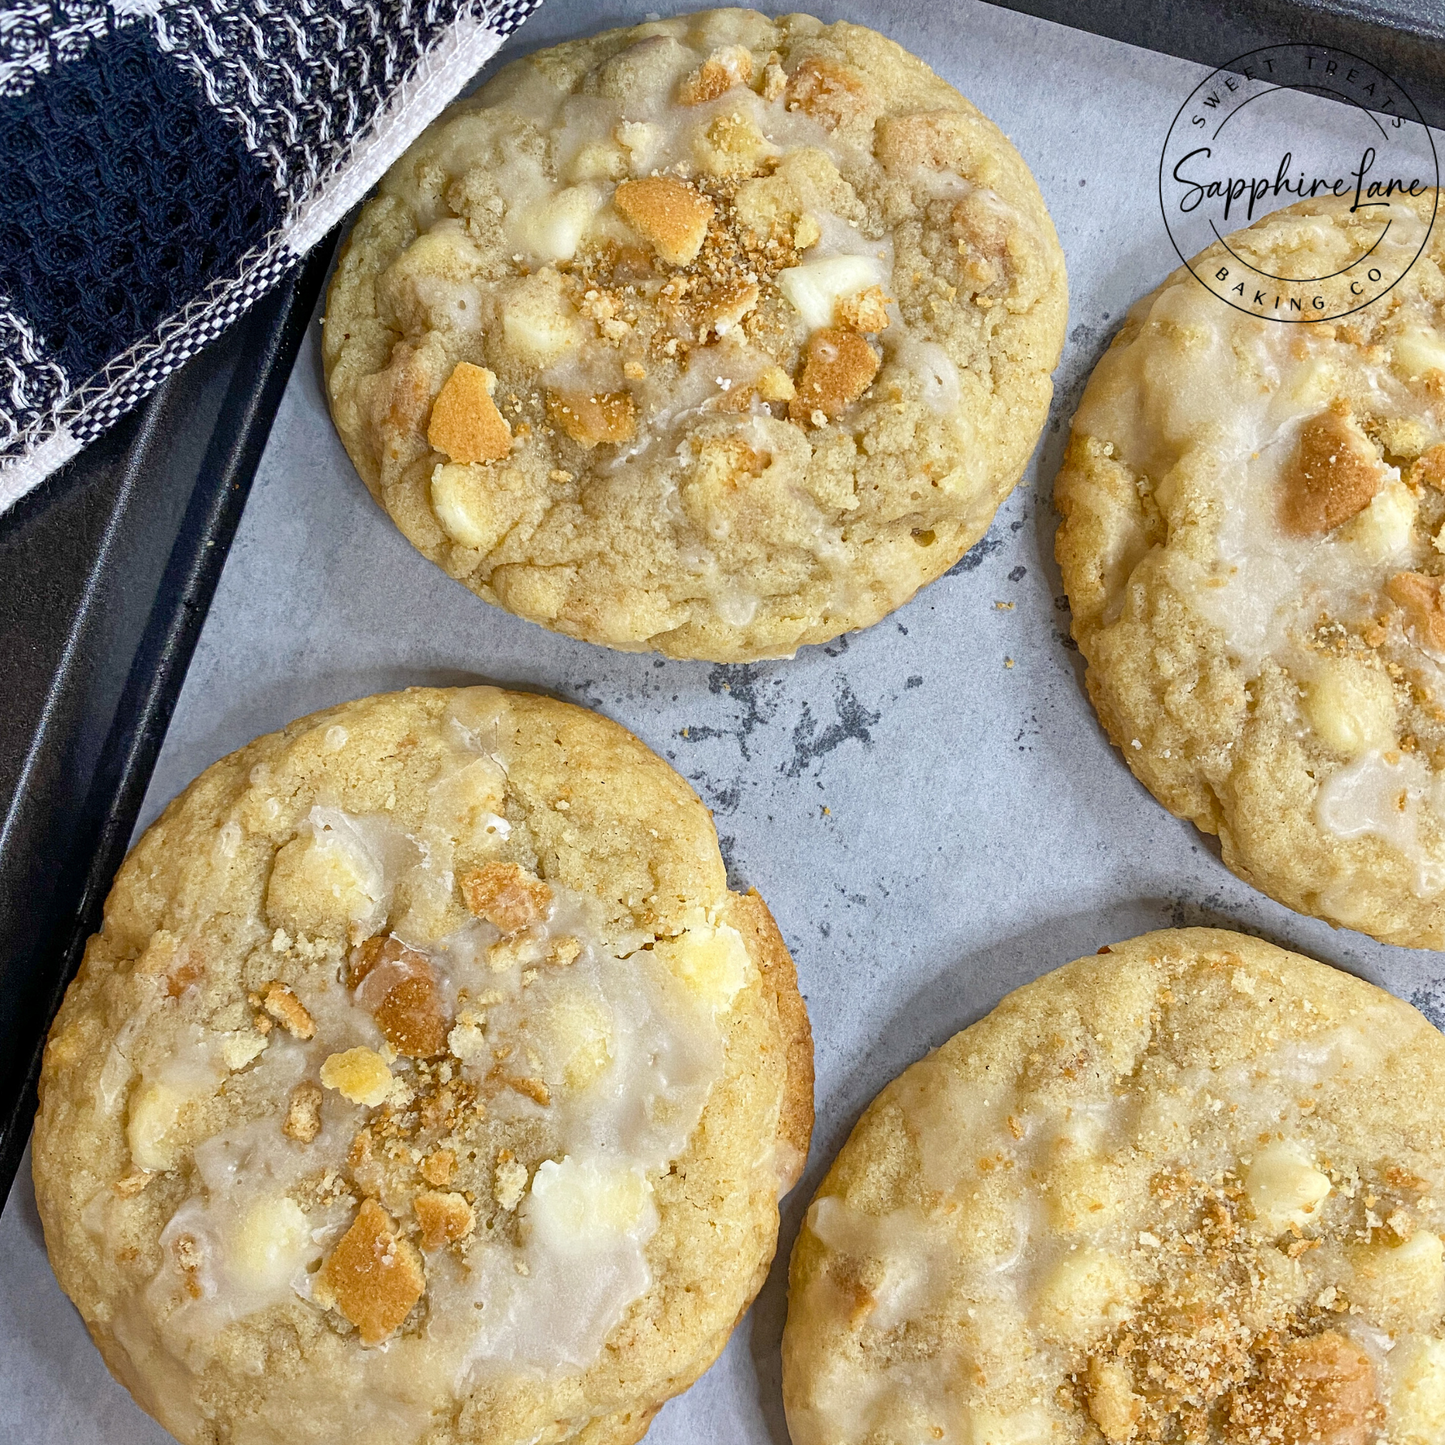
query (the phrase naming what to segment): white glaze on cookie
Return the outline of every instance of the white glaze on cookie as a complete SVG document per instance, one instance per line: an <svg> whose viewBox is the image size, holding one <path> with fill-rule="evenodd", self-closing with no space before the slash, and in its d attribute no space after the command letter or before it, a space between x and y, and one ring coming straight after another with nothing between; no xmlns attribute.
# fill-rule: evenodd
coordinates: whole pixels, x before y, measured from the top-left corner
<svg viewBox="0 0 1445 1445"><path fill-rule="evenodd" d="M382 1445L449 1439L518 1445L548 1421L576 1419L559 1440L601 1418L652 1408L684 1379L669 1346L655 1365L635 1340L661 1314L679 1339L696 1333L699 1365L722 1345L770 1248L754 1228L797 1174L803 1141L777 1086L777 996L766 976L778 955L757 951L755 902L730 895L696 797L619 728L560 704L478 688L362 700L223 761L176 804L134 855L111 907L112 925L163 876L167 928L143 930L117 968L84 971L51 1048L47 1101L96 1145L98 1168L67 1158L68 1135L42 1124L36 1147L39 1198L84 1269L66 1277L115 1369L144 1405L185 1442L204 1440L217 1392L233 1388L232 1438L254 1445L358 1435ZM596 1394L618 1360L641 1375L632 1395ZM774 1071L758 1095L740 1075L742 1037L750 1063ZM91 1062L80 1046L103 1017L109 1040ZM694 1241L703 1189L708 1235ZM194 840L183 853L165 852L173 834Z"/></svg>
<svg viewBox="0 0 1445 1445"><path fill-rule="evenodd" d="M1154 1439L1232 1445L1328 1440L1337 1445L1424 1445L1445 1413L1445 1154L1438 1120L1423 1124L1408 1168L1398 1154L1407 1125L1369 1141L1369 1117L1393 1071L1445 1067L1445 1052L1424 1020L1353 980L1315 982L1327 971L1235 935L1199 930L1116 945L1117 959L1083 961L1038 982L892 1083L865 1117L807 1214L794 1261L785 1353L789 1429L797 1445L887 1440L899 1445L1067 1445ZM1205 1009L1231 1027L1259 1036L1233 1045L1211 1039ZM1293 1370L1293 1395L1274 1389Z"/></svg>
<svg viewBox="0 0 1445 1445"><path fill-rule="evenodd" d="M360 471L414 543L484 597L543 624L610 645L716 658L777 655L875 619L949 565L982 531L1023 464L1063 329L1063 275L1056 241L1031 179L1006 141L954 91L882 37L859 27L721 11L646 24L519 61L444 119L400 162L360 221L333 288L325 340L334 418ZM456 427L450 390L463 367L477 426Z"/></svg>
<svg viewBox="0 0 1445 1445"><path fill-rule="evenodd" d="M1056 495L1068 518L1057 545L1100 710L1131 764L1166 803L1222 835L1230 865L1290 904L1404 942L1429 942L1441 927L1439 897L1445 886L1445 817L1434 796L1445 737L1445 616L1437 606L1445 493L1445 325L1441 323L1439 243L1425 244L1432 197L1393 210L1389 229L1369 259L1405 276L1387 296L1355 314L1322 324L1286 324L1242 314L1182 271L1138 305L1087 386ZM1345 286L1354 274L1347 263L1380 228L1335 203L1303 203L1266 218L1228 243L1264 269L1340 274L1326 286Z"/></svg>

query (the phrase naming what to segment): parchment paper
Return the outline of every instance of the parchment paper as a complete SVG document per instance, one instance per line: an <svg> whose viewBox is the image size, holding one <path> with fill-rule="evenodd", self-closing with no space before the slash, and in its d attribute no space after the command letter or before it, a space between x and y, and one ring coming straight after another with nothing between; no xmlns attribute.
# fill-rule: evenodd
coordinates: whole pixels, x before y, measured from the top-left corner
<svg viewBox="0 0 1445 1445"><path fill-rule="evenodd" d="M1080 386L1130 303L1178 264L1158 213L1157 166L1164 133L1203 68L966 0L830 4L815 13L873 24L928 61L1005 129L1036 174L1067 254L1073 306L1052 415L1031 468L984 540L957 569L879 625L786 661L729 668L626 655L564 639L485 605L419 556L369 498L332 431L324 406L315 326L296 366L149 791L142 826L203 767L256 735L335 701L412 684L487 681L543 689L616 718L678 767L712 808L735 886L757 886L774 911L797 963L816 1035L818 1124L805 1180L785 1201L779 1254L761 1296L710 1373L657 1417L649 1445L787 1445L778 1378L787 1256L809 1197L861 1110L888 1079L1038 973L1150 927L1203 923L1241 927L1359 973L1445 1018L1445 967L1438 956L1392 948L1287 912L1230 875L1210 842L1168 814L1136 783L1102 734L1084 694L1053 551L1051 486ZM0 1222L0 1438L35 1445L159 1445L170 1440L110 1378L48 1266L25 1167ZM503 55L655 14L643 3L548 0Z"/></svg>

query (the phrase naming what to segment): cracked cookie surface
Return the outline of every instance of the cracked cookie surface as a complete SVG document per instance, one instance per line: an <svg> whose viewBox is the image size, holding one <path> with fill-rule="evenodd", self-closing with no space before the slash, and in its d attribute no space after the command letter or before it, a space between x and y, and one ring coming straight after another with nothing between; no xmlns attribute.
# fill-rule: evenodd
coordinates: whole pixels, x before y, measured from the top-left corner
<svg viewBox="0 0 1445 1445"><path fill-rule="evenodd" d="M678 775L618 726L566 703L478 687L365 698L298 721L215 764L173 802L126 859L48 1043L34 1143L35 1188L53 1264L115 1375L185 1445L274 1445L362 1438L377 1445L507 1445L540 1439L618 1445L639 1439L655 1410L710 1365L762 1281L775 1248L779 1197L801 1170L812 1122L812 1045L790 958L761 898L729 892L709 813Z"/></svg>
<svg viewBox="0 0 1445 1445"><path fill-rule="evenodd" d="M877 620L949 568L980 537L1024 468L1045 419L1067 311L1063 257L1034 179L1007 139L956 91L896 45L864 27L730 10L661 21L560 46L516 62L432 127L385 177L344 249L329 296L323 347L333 418L362 477L415 547L488 601L566 634L613 646L723 662L782 655Z"/></svg>
<svg viewBox="0 0 1445 1445"><path fill-rule="evenodd" d="M1393 203L1388 232L1344 201L1306 201L1276 212L1203 254L1205 266L1224 258L1224 244L1265 273L1318 276L1330 310L1345 310L1348 290L1371 264L1397 275L1417 249L1421 255L1387 295L1330 323L1286 324L1241 314L1181 270L1135 306L1085 388L1055 492L1064 520L1055 543L1091 698L1108 733L1138 777L1170 810L1219 836L1226 865L1285 905L1408 947L1445 945L1445 560L1445 250L1433 193Z"/></svg>
<svg viewBox="0 0 1445 1445"><path fill-rule="evenodd" d="M794 1445L1130 1445L1436 1445L1445 1432L1445 1040L1419 1012L1368 983L1258 940L1219 929L1152 932L1040 977L889 1084L863 1115L810 1205L791 1262L783 1390Z"/></svg>

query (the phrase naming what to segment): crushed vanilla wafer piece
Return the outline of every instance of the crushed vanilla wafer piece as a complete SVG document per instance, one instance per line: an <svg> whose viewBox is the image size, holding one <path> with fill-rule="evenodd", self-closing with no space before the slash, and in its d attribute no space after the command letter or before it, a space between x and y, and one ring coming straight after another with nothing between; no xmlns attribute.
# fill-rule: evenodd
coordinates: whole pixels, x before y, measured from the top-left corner
<svg viewBox="0 0 1445 1445"><path fill-rule="evenodd" d="M496 926L504 934L510 934L545 918L552 896L551 888L513 863L492 863L460 872L458 882L466 905L471 912Z"/></svg>
<svg viewBox="0 0 1445 1445"><path fill-rule="evenodd" d="M773 365L764 369L757 379L756 388L758 396L763 400L769 402L790 401L795 395L795 387L791 377L779 366Z"/></svg>
<svg viewBox="0 0 1445 1445"><path fill-rule="evenodd" d="M543 1107L550 1105L551 1098L549 1088L543 1080L528 1076L509 1076L503 1076L503 1082L512 1089L530 1098Z"/></svg>
<svg viewBox="0 0 1445 1445"><path fill-rule="evenodd" d="M545 958L546 962L555 966L569 966L581 955L582 945L577 938L569 936L563 936L553 940Z"/></svg>
<svg viewBox="0 0 1445 1445"><path fill-rule="evenodd" d="M489 969L496 973L506 972L516 967L526 967L540 963L546 954L545 940L534 930L526 930L506 937L487 948L486 959Z"/></svg>
<svg viewBox="0 0 1445 1445"><path fill-rule="evenodd" d="M422 1178L429 1184L438 1189L443 1189L451 1182L456 1166L456 1154L451 1148L442 1148L433 1152L422 1161L420 1171Z"/></svg>
<svg viewBox="0 0 1445 1445"><path fill-rule="evenodd" d="M825 421L835 419L867 390L881 365L878 355L863 337L854 332L835 328L823 328L810 337L801 374L797 382L795 395L789 404L789 419L796 423L820 424L817 419L820 414Z"/></svg>
<svg viewBox="0 0 1445 1445"><path fill-rule="evenodd" d="M298 1142L311 1143L321 1130L321 1111L323 1092L320 1086L310 1081L303 1081L293 1092L288 1105L287 1115L282 1125L282 1133Z"/></svg>
<svg viewBox="0 0 1445 1445"><path fill-rule="evenodd" d="M407 947L394 937L375 937L362 943L351 955L351 979L358 1001L369 1009L378 1027L397 1053L411 1058L426 1059L444 1052L451 1024L435 969L424 955Z"/></svg>
<svg viewBox="0 0 1445 1445"><path fill-rule="evenodd" d="M802 110L829 131L879 108L878 100L857 71L819 56L810 56L797 65L787 82L784 101L788 110Z"/></svg>
<svg viewBox="0 0 1445 1445"><path fill-rule="evenodd" d="M278 981L272 981L266 987L262 1000L262 1006L266 1014L279 1023L294 1037L302 1041L309 1041L315 1035L315 1025L309 1013L290 987Z"/></svg>
<svg viewBox="0 0 1445 1445"><path fill-rule="evenodd" d="M496 1161L493 1190L494 1198L502 1209L509 1212L516 1208L525 1193L528 1180L527 1170L514 1156L511 1150L500 1149Z"/></svg>
<svg viewBox="0 0 1445 1445"><path fill-rule="evenodd" d="M1445 443L1428 449L1413 462L1406 479L1412 487L1428 485L1437 490L1445 492Z"/></svg>
<svg viewBox="0 0 1445 1445"><path fill-rule="evenodd" d="M1294 457L1285 473L1281 515L1285 528L1296 535L1324 535L1367 507L1389 476L1372 443L1352 416L1346 403L1338 403L1303 425Z"/></svg>
<svg viewBox="0 0 1445 1445"><path fill-rule="evenodd" d="M364 1200L354 1221L320 1271L317 1294L320 1301L333 1306L358 1329L363 1345L378 1345L387 1339L404 1321L424 1292L426 1283L424 1266L417 1249L396 1235L393 1221L373 1199Z"/></svg>
<svg viewBox="0 0 1445 1445"><path fill-rule="evenodd" d="M482 463L507 457L512 445L512 431L491 397L497 379L491 371L462 361L454 369L433 403L427 434L429 444L457 463Z"/></svg>
<svg viewBox="0 0 1445 1445"><path fill-rule="evenodd" d="M1413 633L1418 644L1437 652L1445 652L1445 609L1442 605L1441 589L1442 579L1418 572L1402 572L1391 578L1385 587L1386 595L1404 611L1407 629Z"/></svg>
<svg viewBox="0 0 1445 1445"><path fill-rule="evenodd" d="M877 333L887 328L891 321L886 311L889 299L880 286L872 285L852 295L839 298L834 304L834 321L837 326L863 333Z"/></svg>
<svg viewBox="0 0 1445 1445"><path fill-rule="evenodd" d="M229 1034L222 1040L221 1051L222 1060L230 1071L239 1071L255 1060L267 1047L269 1030L254 1029L238 1031Z"/></svg>
<svg viewBox="0 0 1445 1445"><path fill-rule="evenodd" d="M1384 1420L1384 1410L1377 1395L1374 1368L1368 1356L1343 1334L1332 1330L1314 1336L1292 1340L1265 1354L1258 1373L1235 1391L1229 1408L1230 1439L1241 1441L1277 1441L1284 1445L1310 1445L1314 1441L1333 1445L1365 1445Z"/></svg>
<svg viewBox="0 0 1445 1445"><path fill-rule="evenodd" d="M636 431L636 407L629 393L625 391L605 394L569 393L563 395L551 394L548 398L549 413L566 434L588 448L604 443L619 443L630 439Z"/></svg>
<svg viewBox="0 0 1445 1445"><path fill-rule="evenodd" d="M1135 1437L1144 1402L1132 1389L1127 1371L1117 1362L1094 1358L1088 1363L1088 1412L1109 1445L1120 1445Z"/></svg>
<svg viewBox="0 0 1445 1445"><path fill-rule="evenodd" d="M735 86L748 84L752 80L754 66L751 53L744 46L734 45L715 49L703 63L681 81L676 94L677 104L690 107L716 99Z"/></svg>
<svg viewBox="0 0 1445 1445"><path fill-rule="evenodd" d="M760 294L758 285L754 282L738 280L725 285L711 300L703 310L700 320L720 337L736 328L757 307Z"/></svg>
<svg viewBox="0 0 1445 1445"><path fill-rule="evenodd" d="M672 265L685 266L697 257L715 211L714 202L686 182L667 176L652 176L623 182L616 189L613 199L617 211L651 244L661 259Z"/></svg>
<svg viewBox="0 0 1445 1445"><path fill-rule="evenodd" d="M780 150L764 134L749 114L739 111L716 116L702 135L694 137L693 150L702 172L710 177L736 177L756 175L771 160L780 155Z"/></svg>
<svg viewBox="0 0 1445 1445"><path fill-rule="evenodd" d="M422 1248L429 1251L463 1239L472 1233L475 1223L474 1211L463 1195L455 1192L424 1191L416 1195L413 1202L413 1209L422 1233Z"/></svg>

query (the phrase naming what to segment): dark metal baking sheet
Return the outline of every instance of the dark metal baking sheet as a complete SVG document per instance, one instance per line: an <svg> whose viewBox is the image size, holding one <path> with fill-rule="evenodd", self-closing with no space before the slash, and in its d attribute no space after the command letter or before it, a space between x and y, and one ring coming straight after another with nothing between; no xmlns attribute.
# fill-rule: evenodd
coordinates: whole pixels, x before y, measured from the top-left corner
<svg viewBox="0 0 1445 1445"><path fill-rule="evenodd" d="M333 248L328 242L225 336L167 379L139 409L0 519L0 795L6 799L0 822L0 1200L6 1195L29 1134L42 1041L124 853L179 689Z"/></svg>
<svg viewBox="0 0 1445 1445"><path fill-rule="evenodd" d="M988 0L1020 12L1148 49L1218 67L1263 47L1291 41L1327 46L1365 58L1403 86L1431 126L1445 126L1445 5L1439 0Z"/></svg>

